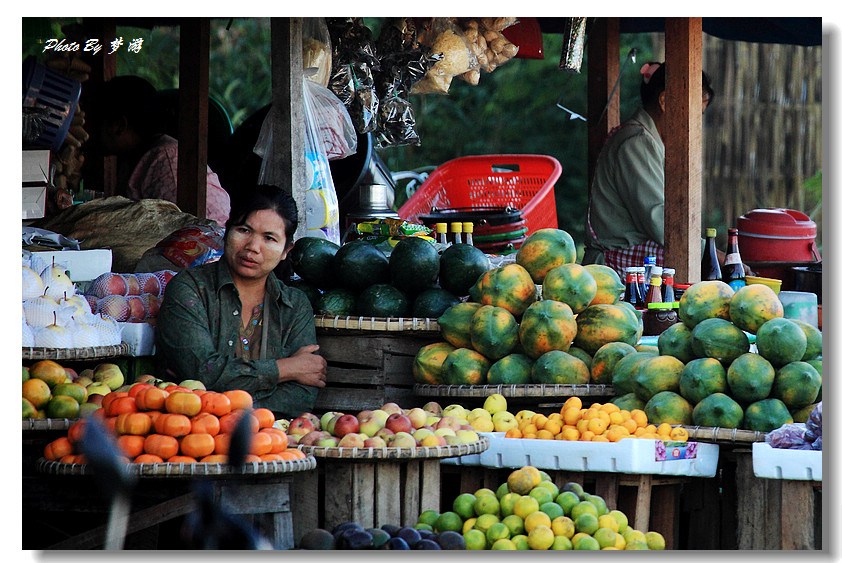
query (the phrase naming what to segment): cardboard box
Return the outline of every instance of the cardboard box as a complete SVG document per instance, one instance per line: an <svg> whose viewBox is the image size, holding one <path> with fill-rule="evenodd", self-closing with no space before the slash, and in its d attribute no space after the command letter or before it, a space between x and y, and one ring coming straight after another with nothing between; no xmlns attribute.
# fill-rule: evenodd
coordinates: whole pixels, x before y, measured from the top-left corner
<svg viewBox="0 0 842 563"><path fill-rule="evenodd" d="M38 186L26 186L22 187L22 220L26 220L43 218L45 214L47 191L47 185L40 185Z"/></svg>
<svg viewBox="0 0 842 563"><path fill-rule="evenodd" d="M70 279L75 283L85 282L93 280L100 275L111 271L112 263L112 251L108 249L91 249L87 250L36 251L32 254L47 264L51 264L54 258L56 264L63 264L68 271Z"/></svg>
<svg viewBox="0 0 842 563"><path fill-rule="evenodd" d="M43 150L22 150L22 180L23 184L32 183L38 183L40 184L49 183L50 179L51 151L47 149Z"/></svg>

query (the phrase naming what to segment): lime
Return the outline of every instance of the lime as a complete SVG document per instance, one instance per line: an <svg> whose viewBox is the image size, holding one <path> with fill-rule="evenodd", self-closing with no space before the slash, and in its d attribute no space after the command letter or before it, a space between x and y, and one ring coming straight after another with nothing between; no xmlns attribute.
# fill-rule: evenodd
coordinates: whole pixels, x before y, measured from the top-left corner
<svg viewBox="0 0 842 563"><path fill-rule="evenodd" d="M565 511L574 521L582 514L588 513L593 515L595 518L599 515L596 505L589 501L581 501L573 507L569 513Z"/></svg>
<svg viewBox="0 0 842 563"><path fill-rule="evenodd" d="M618 527L616 531L622 534L628 527L628 519L626 515L622 512L618 510L609 510L609 515L613 517L618 523Z"/></svg>
<svg viewBox="0 0 842 563"><path fill-rule="evenodd" d="M517 550L516 546L510 539L506 538L504 539L500 539L494 542L491 548L493 550Z"/></svg>
<svg viewBox="0 0 842 563"><path fill-rule="evenodd" d="M418 523L422 523L434 526L439 516L439 512L433 509L423 511L418 518Z"/></svg>
<svg viewBox="0 0 842 563"><path fill-rule="evenodd" d="M564 491L555 497L555 502L561 506L564 511L565 515L570 515L573 507L577 505L580 501L580 499L576 493L571 491Z"/></svg>
<svg viewBox="0 0 842 563"><path fill-rule="evenodd" d="M507 539L511 536L511 532L508 526L502 522L498 522L491 525L486 532L486 538L488 542L493 545L497 540L503 539Z"/></svg>
<svg viewBox="0 0 842 563"><path fill-rule="evenodd" d="M488 488L481 488L474 492L473 494L478 498L483 495L487 495L485 494L491 495L496 497L496 493L490 489Z"/></svg>
<svg viewBox="0 0 842 563"><path fill-rule="evenodd" d="M645 540L634 539L636 540L628 541L626 544L625 550L647 550L649 549L648 545Z"/></svg>
<svg viewBox="0 0 842 563"><path fill-rule="evenodd" d="M616 547L616 539L617 533L609 528L599 528L593 533L593 537L599 544L600 548L611 547Z"/></svg>
<svg viewBox="0 0 842 563"><path fill-rule="evenodd" d="M496 515L492 514L483 514L478 516L475 523L473 528L482 532L486 533L489 528L494 524L500 521Z"/></svg>
<svg viewBox="0 0 842 563"><path fill-rule="evenodd" d="M439 532L448 531L452 531L461 532L463 525L463 520L456 512L448 511L439 515L435 522L434 528Z"/></svg>
<svg viewBox="0 0 842 563"><path fill-rule="evenodd" d="M609 514L598 516L598 524L600 528L606 528L611 530L617 533L619 532L619 523Z"/></svg>
<svg viewBox="0 0 842 563"><path fill-rule="evenodd" d="M600 545L598 541L594 538L590 536L583 537L575 544L574 549L577 550L601 550Z"/></svg>
<svg viewBox="0 0 842 563"><path fill-rule="evenodd" d="M485 495L478 496L474 502L473 509L477 516L480 516L486 514L500 515L500 503L495 495L483 494Z"/></svg>
<svg viewBox="0 0 842 563"><path fill-rule="evenodd" d="M507 482L503 482L497 489L495 494L499 501L505 494L509 493L508 484Z"/></svg>
<svg viewBox="0 0 842 563"><path fill-rule="evenodd" d="M555 536L551 528L540 524L527 534L527 538L530 549L535 550L549 550L554 542Z"/></svg>
<svg viewBox="0 0 842 563"><path fill-rule="evenodd" d="M463 535L474 527L476 521L476 517L472 518L470 518L464 521L463 525L462 532Z"/></svg>
<svg viewBox="0 0 842 563"><path fill-rule="evenodd" d="M529 550L528 540L527 535L519 534L511 537L512 544L513 542L518 550Z"/></svg>
<svg viewBox="0 0 842 563"><path fill-rule="evenodd" d="M457 513L464 521L477 515L474 510L474 504L476 501L476 496L470 493L462 493L455 498L453 504L453 511Z"/></svg>
<svg viewBox="0 0 842 563"><path fill-rule="evenodd" d="M556 485L550 480L543 480L536 486L544 488L551 490L550 491L554 500L560 492L560 490L557 485Z"/></svg>
<svg viewBox="0 0 842 563"><path fill-rule="evenodd" d="M574 518L575 527L578 532L583 532L591 535L599 529L598 520L595 515L588 513L584 513Z"/></svg>
<svg viewBox="0 0 842 563"><path fill-rule="evenodd" d="M560 536L556 535L554 539L553 543L550 549L553 550L572 550L573 546L571 541L568 537L564 536Z"/></svg>
<svg viewBox="0 0 842 563"><path fill-rule="evenodd" d="M503 517L514 514L514 508L516 500L522 496L517 493L508 493L500 499L500 512Z"/></svg>
<svg viewBox="0 0 842 563"><path fill-rule="evenodd" d="M596 506L597 510L597 516L608 514L609 510L603 498L597 495L590 494L586 494L583 500L590 502Z"/></svg>
<svg viewBox="0 0 842 563"><path fill-rule="evenodd" d="M514 537L515 536L523 533L525 529L523 519L518 516L518 515L512 514L503 518L502 523L507 526L510 532L510 536Z"/></svg>
<svg viewBox="0 0 842 563"><path fill-rule="evenodd" d="M537 500L539 505L549 502L553 502L554 497L549 489L539 486L535 486L528 494Z"/></svg>
<svg viewBox="0 0 842 563"><path fill-rule="evenodd" d="M467 550L485 550L487 542L485 532L475 529L471 529L464 533L464 536Z"/></svg>
<svg viewBox="0 0 842 563"><path fill-rule="evenodd" d="M645 535L646 543L650 550L665 550L665 539L661 533L654 531L650 531L643 534Z"/></svg>
<svg viewBox="0 0 842 563"><path fill-rule="evenodd" d="M552 520L551 528L556 536L564 536L568 538L572 538L576 532L575 528L575 524L573 520L566 516L560 516Z"/></svg>
<svg viewBox="0 0 842 563"><path fill-rule="evenodd" d="M434 531L434 530L433 526L422 522L416 522L416 523L413 527L417 530L423 530Z"/></svg>
<svg viewBox="0 0 842 563"><path fill-rule="evenodd" d="M531 513L524 519L524 528L528 535L534 528L540 526L545 526L549 528L551 527L551 519L544 513L539 510Z"/></svg>
<svg viewBox="0 0 842 563"><path fill-rule="evenodd" d="M560 516L564 516L564 512L561 506L554 502L547 502L540 505L539 510L544 513L552 520Z"/></svg>
<svg viewBox="0 0 842 563"><path fill-rule="evenodd" d="M514 513L524 519L530 514L539 510L540 504L534 497L527 495L523 495L514 502Z"/></svg>
<svg viewBox="0 0 842 563"><path fill-rule="evenodd" d="M562 486L561 491L569 491L574 492L580 499L585 492L583 488L580 484L573 482L569 482Z"/></svg>

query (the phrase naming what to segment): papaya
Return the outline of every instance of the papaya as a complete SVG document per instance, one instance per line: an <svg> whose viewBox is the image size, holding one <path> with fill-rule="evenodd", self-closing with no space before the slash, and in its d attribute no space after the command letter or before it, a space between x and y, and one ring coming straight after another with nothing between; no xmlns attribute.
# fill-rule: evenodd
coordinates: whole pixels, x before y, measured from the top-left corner
<svg viewBox="0 0 842 563"><path fill-rule="evenodd" d="M677 393L670 391L661 391L650 398L647 402L643 410L651 424L658 425L662 423L667 423L673 425L683 425L688 426L692 424L692 414L693 408L687 400Z"/></svg>
<svg viewBox="0 0 842 563"><path fill-rule="evenodd" d="M805 355L807 348L807 336L800 326L788 318L776 318L768 321L761 326L756 335L756 345L758 353L770 361L773 366L779 367L791 362L801 360Z"/></svg>
<svg viewBox="0 0 842 563"><path fill-rule="evenodd" d="M792 416L782 401L776 398L767 398L750 404L745 408L744 415L744 428L748 430L763 432L770 432L785 425L793 422Z"/></svg>
<svg viewBox="0 0 842 563"><path fill-rule="evenodd" d="M413 379L418 383L423 384L438 385L443 383L441 374L444 361L449 353L456 348L448 342L436 342L424 346L417 352L412 365Z"/></svg>
<svg viewBox="0 0 842 563"><path fill-rule="evenodd" d="M414 297L424 290L435 285L439 275L439 252L429 239L418 237L405 237L397 242L388 258L391 284L399 289L409 296Z"/></svg>
<svg viewBox="0 0 842 563"><path fill-rule="evenodd" d="M571 235L562 229L552 228L544 228L535 231L528 235L517 252L515 259L516 263L527 270L535 284L542 284L547 273L553 268L564 264L575 263L577 256L576 245Z"/></svg>
<svg viewBox="0 0 842 563"><path fill-rule="evenodd" d="M740 404L731 397L724 393L720 392L716 392L708 395L699 401L693 409L692 416L693 424L698 426L737 429L742 426L744 418L744 412Z"/></svg>
<svg viewBox="0 0 842 563"><path fill-rule="evenodd" d="M784 308L777 294L770 287L760 284L744 285L735 292L730 302L729 311L730 320L742 330L755 334L762 324L773 318L779 318L784 316Z"/></svg>
<svg viewBox="0 0 842 563"><path fill-rule="evenodd" d="M458 348L471 348L470 329L470 325L471 319L476 311L482 306L478 303L470 302L464 302L452 306L445 311L438 319L438 323L441 335L449 343Z"/></svg>
<svg viewBox="0 0 842 563"><path fill-rule="evenodd" d="M659 348L655 345L650 345L638 344L633 347L640 352L648 352L656 354L659 354Z"/></svg>
<svg viewBox="0 0 842 563"><path fill-rule="evenodd" d="M333 264L333 258L341 246L329 240L317 237L301 237L295 241L293 248L289 251L288 258L294 272L305 282L320 289L327 289L336 286L336 277L332 270Z"/></svg>
<svg viewBox="0 0 842 563"><path fill-rule="evenodd" d="M801 359L803 361L813 360L822 356L822 332L817 328L811 324L799 319L790 319L803 330L807 339L807 344L805 352Z"/></svg>
<svg viewBox="0 0 842 563"><path fill-rule="evenodd" d="M329 275L338 280L341 286L355 292L360 292L371 285L388 283L390 270L388 257L376 246L364 240L358 239L344 244L337 250L332 259L329 271Z"/></svg>
<svg viewBox="0 0 842 563"><path fill-rule="evenodd" d="M729 365L734 359L750 350L750 343L746 334L730 321L719 318L711 318L700 321L692 330L691 337L691 346L695 355L699 357L709 357L717 359L724 365Z"/></svg>
<svg viewBox="0 0 842 563"><path fill-rule="evenodd" d="M479 302L483 305L492 305L502 307L510 311L514 316L519 318L529 306L537 300L537 289L534 282L526 269L515 262L490 270L483 275L478 282Z"/></svg>
<svg viewBox="0 0 842 563"><path fill-rule="evenodd" d="M490 361L475 350L467 348L456 348L448 354L443 363L441 372L443 383L449 385L481 385L487 382L487 373L490 367Z"/></svg>
<svg viewBox="0 0 842 563"><path fill-rule="evenodd" d="M533 362L530 381L537 384L587 384L589 380L589 371L586 365L579 359L561 350L551 350L542 355Z"/></svg>
<svg viewBox="0 0 842 563"><path fill-rule="evenodd" d="M584 266L574 263L568 263L553 268L547 272L542 285L542 298L563 302L570 306L574 314L583 311L592 301L596 295L598 289L596 280Z"/></svg>
<svg viewBox="0 0 842 563"><path fill-rule="evenodd" d="M622 410L631 411L637 409L642 411L645 407L646 403L639 398L634 392L614 397L609 401L617 406Z"/></svg>
<svg viewBox="0 0 842 563"><path fill-rule="evenodd" d="M718 280L707 280L692 284L684 292L679 301L679 319L691 329L704 320L714 318L729 320L730 303L735 291L727 284Z"/></svg>
<svg viewBox="0 0 842 563"><path fill-rule="evenodd" d="M697 357L692 348L692 329L682 322L678 322L668 328L658 336L657 343L658 349L660 354L674 356L686 364Z"/></svg>
<svg viewBox="0 0 842 563"><path fill-rule="evenodd" d="M618 274L613 268L599 264L589 264L584 266L587 271L593 276L597 284L597 292L591 304L615 304L619 302L625 291L625 284Z"/></svg>
<svg viewBox="0 0 842 563"><path fill-rule="evenodd" d="M489 385L520 385L530 383L531 375L531 371L533 360L526 355L521 353L513 353L499 359L491 365L487 373L487 380Z"/></svg>
<svg viewBox="0 0 842 563"><path fill-rule="evenodd" d="M814 403L796 410L790 410L794 423L806 423L810 416L812 412L816 407L819 403Z"/></svg>
<svg viewBox="0 0 842 563"><path fill-rule="evenodd" d="M679 392L679 382L684 366L681 361L671 356L662 356L656 355L645 360L635 374L632 380L632 384L635 393L642 401L646 402L659 392L666 391Z"/></svg>
<svg viewBox="0 0 842 563"><path fill-rule="evenodd" d="M577 324L572 311L566 303L550 300L542 300L531 304L523 313L519 326L519 339L525 353L534 359L551 350L568 351L576 335Z"/></svg>
<svg viewBox="0 0 842 563"><path fill-rule="evenodd" d="M726 377L731 396L737 400L746 403L750 403L767 398L771 392L775 377L775 370L770 362L758 354L754 353L745 353L735 359L727 368Z"/></svg>
<svg viewBox="0 0 842 563"><path fill-rule="evenodd" d="M636 316L623 306L607 304L597 304L589 306L576 317L577 330L573 343L590 354L594 354L601 346L609 342L624 342L634 346L639 340L639 322Z"/></svg>
<svg viewBox="0 0 842 563"><path fill-rule="evenodd" d="M612 384L613 374L614 367L619 360L628 355L636 352L635 348L630 344L623 342L609 342L600 347L593 355L590 367L591 377L591 381L596 384Z"/></svg>
<svg viewBox="0 0 842 563"><path fill-rule="evenodd" d="M692 404L697 404L706 397L714 393L729 393L726 370L718 360L713 358L697 358L688 362L683 369L679 381L679 393Z"/></svg>
<svg viewBox="0 0 842 563"><path fill-rule="evenodd" d="M567 352L571 355L578 358L584 362L590 371L592 361L592 356L580 348L571 345Z"/></svg>
<svg viewBox="0 0 842 563"><path fill-rule="evenodd" d="M439 318L448 308L461 302L459 298L450 292L442 288L433 287L424 290L413 300L411 309L413 318Z"/></svg>
<svg viewBox="0 0 842 563"><path fill-rule="evenodd" d="M780 399L790 410L797 410L815 402L822 384L821 377L814 367L807 362L797 361L786 364L777 370L771 392L771 397Z"/></svg>
<svg viewBox="0 0 842 563"><path fill-rule="evenodd" d="M655 354L635 351L619 359L615 364L612 377L612 384L616 395L621 395L629 393L634 393L635 389L633 384L637 371L644 365L646 360L655 356Z"/></svg>
<svg viewBox="0 0 842 563"><path fill-rule="evenodd" d="M514 316L507 309L490 305L485 305L478 308L471 319L469 329L472 348L490 360L497 360L511 353L518 340L518 323Z"/></svg>
<svg viewBox="0 0 842 563"><path fill-rule="evenodd" d="M439 283L440 287L460 297L468 296L471 288L479 278L491 268L489 257L481 250L473 245L465 244L452 244L443 251L439 260Z"/></svg>
<svg viewBox="0 0 842 563"><path fill-rule="evenodd" d="M410 305L407 296L399 289L387 283L380 283L371 285L362 290L357 297L356 304L356 313L362 316L373 317L403 317L408 315L410 311Z"/></svg>

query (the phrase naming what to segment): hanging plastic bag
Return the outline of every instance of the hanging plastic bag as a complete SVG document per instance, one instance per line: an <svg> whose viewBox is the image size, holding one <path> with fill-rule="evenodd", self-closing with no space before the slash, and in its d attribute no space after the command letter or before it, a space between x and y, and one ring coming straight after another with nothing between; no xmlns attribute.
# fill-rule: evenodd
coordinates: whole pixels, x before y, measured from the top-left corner
<svg viewBox="0 0 842 563"><path fill-rule="evenodd" d="M360 18L327 18L327 26L330 33L333 58L333 67L329 87L347 107L357 132L363 134L374 131L377 126L377 115L379 100L374 87L374 74L379 71L379 61L371 35L371 30L365 26Z"/></svg>
<svg viewBox="0 0 842 563"><path fill-rule="evenodd" d="M436 62L428 71L425 77L413 86L411 93L416 94L432 93L447 94L453 77L457 76L479 67L477 59L463 31L457 22L452 18L432 18L428 25L419 34L419 42L430 47L432 53L441 54L443 58Z"/></svg>
<svg viewBox="0 0 842 563"><path fill-rule="evenodd" d="M303 66L304 70L313 69L313 73L305 73L306 77L311 81L324 87L328 86L331 74L332 62L330 35L324 18L318 17L304 18L302 33L303 38L302 43Z"/></svg>
<svg viewBox="0 0 842 563"><path fill-rule="evenodd" d="M357 147L357 135L353 122L347 109L338 97L330 90L310 80L305 80L305 96L309 95L313 105L313 116L316 128L316 141L319 147L329 160L339 159L355 154ZM305 77L309 74L305 72Z"/></svg>

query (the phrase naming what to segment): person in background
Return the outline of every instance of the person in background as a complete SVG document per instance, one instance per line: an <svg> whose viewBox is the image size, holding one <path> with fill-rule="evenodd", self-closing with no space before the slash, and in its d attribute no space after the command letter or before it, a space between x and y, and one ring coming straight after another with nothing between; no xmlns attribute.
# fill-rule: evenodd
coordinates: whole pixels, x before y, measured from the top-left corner
<svg viewBox="0 0 842 563"><path fill-rule="evenodd" d="M176 203L177 199L178 140L163 133L156 101L156 89L146 80L137 76L126 75L114 77L92 93L87 113L91 118L94 150L98 150L105 156L117 155L117 194L134 200L147 199L162 199ZM227 221L231 206L229 194L221 185L217 174L208 166L207 173L207 217L222 225Z"/></svg>
<svg viewBox="0 0 842 563"><path fill-rule="evenodd" d="M583 264L598 263L611 267L624 279L625 267L642 265L646 256L656 256L656 264L663 264L664 242L664 146L661 134L666 123L665 90L665 64L655 62L643 65L641 69L642 79L640 90L641 105L631 117L611 132L598 158L591 187L586 228L586 240ZM701 112L705 111L715 95L708 76L703 71Z"/></svg>
<svg viewBox="0 0 842 563"><path fill-rule="evenodd" d="M156 344L159 364L164 373L175 374L175 379L200 379L210 391L241 389L251 392L256 406L269 408L280 417L293 418L314 408L318 390L326 385L326 361L319 355L312 307L304 293L281 282L273 272L293 247L292 239L298 224L298 212L292 196L277 186L259 185L236 205L226 226L223 256L217 261L181 271L168 283L157 321Z"/></svg>

